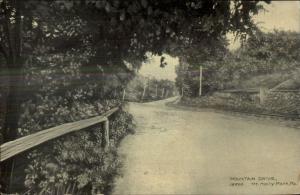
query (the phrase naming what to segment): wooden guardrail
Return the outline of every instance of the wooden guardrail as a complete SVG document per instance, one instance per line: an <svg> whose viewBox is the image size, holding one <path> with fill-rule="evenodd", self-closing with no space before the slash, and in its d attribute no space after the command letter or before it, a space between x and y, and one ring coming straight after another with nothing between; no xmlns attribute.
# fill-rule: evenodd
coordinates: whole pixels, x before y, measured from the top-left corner
<svg viewBox="0 0 300 195"><path fill-rule="evenodd" d="M258 89L239 89L223 90L222 90L218 92L227 93L244 93L242 92L247 93L259 93L260 91L259 87ZM300 93L300 90L291 90L275 89L270 89L267 91L272 92L291 92Z"/></svg>
<svg viewBox="0 0 300 195"><path fill-rule="evenodd" d="M261 105L262 104L264 103L267 96L267 94L274 92L287 93L300 93L300 90L289 90L271 89L264 88L260 87L262 88L255 88L245 89L241 89L223 90L218 92L221 93L243 93L254 94L258 94Z"/></svg>
<svg viewBox="0 0 300 195"><path fill-rule="evenodd" d="M225 93L259 93L260 90L258 89L231 89L227 90L222 90L218 92Z"/></svg>
<svg viewBox="0 0 300 195"><path fill-rule="evenodd" d="M300 93L300 90L284 90L280 89L282 90L278 89L272 89L268 91L273 92L287 92L296 93Z"/></svg>
<svg viewBox="0 0 300 195"><path fill-rule="evenodd" d="M43 143L48 141L62 136L69 133L81 130L88 127L95 125L95 124L104 123L104 131L105 147L109 146L109 122L108 117L117 111L119 109L118 107L110 110L99 116L74 122L67 123L31 134L6 143L2 144L0 150L0 163L16 155L33 148Z"/></svg>

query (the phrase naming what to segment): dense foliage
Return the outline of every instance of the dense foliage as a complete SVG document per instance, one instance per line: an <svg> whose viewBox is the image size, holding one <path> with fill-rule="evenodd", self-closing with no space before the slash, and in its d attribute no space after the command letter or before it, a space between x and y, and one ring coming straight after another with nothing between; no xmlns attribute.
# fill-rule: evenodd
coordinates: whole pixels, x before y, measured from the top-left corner
<svg viewBox="0 0 300 195"><path fill-rule="evenodd" d="M12 121L18 121L19 115L19 105L22 100L19 95L22 88L22 70L26 61L32 57L33 51L37 48L41 55L70 51L80 48L89 49L93 55L89 59L89 63L83 64L83 73L107 75L112 73L125 83L132 68L138 68L145 57L146 52L150 51L155 54L160 54L164 52L174 55L179 55L189 48L194 49L208 40L218 40L230 30L240 34L250 32L253 26L251 16L257 13L262 7L258 1L201 1L187 0L183 1L173 0L162 1L152 0L128 0L124 1L114 0L78 0L41 1L29 0L25 1L1 0L0 10L1 32L1 57L5 62L2 67L6 70L8 75L18 75L14 80L10 79L7 90L3 96L10 100L4 106L5 120L3 120L3 136L5 141L16 138L17 125ZM127 62L133 66L128 68ZM17 84L18 87L11 87Z"/></svg>
<svg viewBox="0 0 300 195"><path fill-rule="evenodd" d="M136 102L145 101L150 101L163 99L174 96L177 93L175 85L175 82L165 79L158 80L158 79L151 77L146 77L139 75L138 75L132 80L131 80L127 86L125 99L129 101L138 101Z"/></svg>
<svg viewBox="0 0 300 195"><path fill-rule="evenodd" d="M186 60L181 60L180 64L177 68L177 84L178 88L184 88L186 96L194 97L198 95L199 85L199 66L201 65L205 68L203 71L203 89L204 93L212 92L217 90L237 88L255 88L264 87L271 88L289 79L297 80L296 77L299 77L300 57L298 50L300 43L299 33L273 30L275 31L267 33L256 30L243 42L243 46L237 50L232 52L224 50L223 54L219 52L209 56L220 56L205 60L198 59L198 63L192 64ZM222 60L218 59L221 55Z"/></svg>
<svg viewBox="0 0 300 195"><path fill-rule="evenodd" d="M216 75L216 79L223 83L223 88L239 88L250 87L249 82L253 82L256 86L252 85L252 87L258 87L262 86L270 88L274 87L278 84L294 77L294 75L300 67L300 56L297 50L300 45L299 33L279 31L276 30L272 32L266 33L258 31L248 38L243 47L236 51L229 57L227 59L219 70L219 74ZM264 76L267 81L260 79L260 76Z"/></svg>
<svg viewBox="0 0 300 195"><path fill-rule="evenodd" d="M23 183L30 194L41 192L44 194L72 192L82 194L89 194L93 191L106 192L112 187L113 177L119 173L118 169L120 165L115 148L121 139L128 134L133 132L133 122L131 116L122 110L110 120L112 147L109 151L103 151L103 132L102 127L93 128L77 133L63 137L55 141L50 142L38 148L24 157L16 160L23 162L23 165L14 167L14 179L12 184L14 190L24 190ZM18 133L19 137L26 135L42 130L65 123L76 121L98 115L114 107L121 105L121 100L110 98L109 93L113 90L116 83L106 84L106 88L101 87L103 81L106 81L112 77L103 78L97 82L90 82L85 82L86 77L91 77L91 75L81 73L82 64L86 63L89 56L88 52L78 56L76 51L60 54L47 55L34 57L30 60L34 63L25 63L26 71L24 81L24 85L23 102L21 106ZM23 169L27 170L22 175Z"/></svg>
<svg viewBox="0 0 300 195"><path fill-rule="evenodd" d="M56 193L63 194L68 193L77 194L108 193L113 186L114 177L120 174L119 170L121 163L117 156L116 149L117 144L124 136L133 131L132 120L130 116L123 111L115 115L115 119L110 121L111 131L110 136L112 140L111 147L107 152L103 148L103 130L101 126L92 128L86 131L75 133L69 136L63 137L58 140L51 142L38 148L29 154L29 162L25 170L26 174L25 179L25 185L30 194L37 192L44 194L52 194Z"/></svg>

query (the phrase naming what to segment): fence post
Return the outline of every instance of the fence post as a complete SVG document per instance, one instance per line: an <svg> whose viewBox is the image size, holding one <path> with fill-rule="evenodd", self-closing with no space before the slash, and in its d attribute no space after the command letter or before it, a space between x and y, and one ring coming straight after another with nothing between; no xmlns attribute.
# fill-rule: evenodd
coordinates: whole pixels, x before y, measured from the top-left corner
<svg viewBox="0 0 300 195"><path fill-rule="evenodd" d="M166 89L165 98L169 97L168 96L169 91L167 90Z"/></svg>
<svg viewBox="0 0 300 195"><path fill-rule="evenodd" d="M146 92L147 83L145 83L144 86L141 100L143 100Z"/></svg>
<svg viewBox="0 0 300 195"><path fill-rule="evenodd" d="M124 101L126 93L125 87L123 90L123 94L122 99Z"/></svg>
<svg viewBox="0 0 300 195"><path fill-rule="evenodd" d="M114 98L118 97L117 96L117 90L115 88L114 93Z"/></svg>
<svg viewBox="0 0 300 195"><path fill-rule="evenodd" d="M260 98L260 104L264 104L265 101L267 96L268 89L266 88L260 87L259 100Z"/></svg>
<svg viewBox="0 0 300 195"><path fill-rule="evenodd" d="M109 121L107 118L104 122L103 126L104 128L103 138L105 139L103 139L104 143L104 148L106 149L108 148L110 144L109 133Z"/></svg>

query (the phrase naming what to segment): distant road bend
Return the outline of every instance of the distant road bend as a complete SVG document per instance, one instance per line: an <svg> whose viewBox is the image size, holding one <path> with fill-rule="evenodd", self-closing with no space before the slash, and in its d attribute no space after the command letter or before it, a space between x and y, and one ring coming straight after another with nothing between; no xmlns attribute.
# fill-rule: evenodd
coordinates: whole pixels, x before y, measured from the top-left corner
<svg viewBox="0 0 300 195"><path fill-rule="evenodd" d="M164 104L177 98L171 98L167 100L149 103L130 103L128 108L135 118L137 125L136 134L128 136L121 144L120 153L124 158L123 177L118 178L115 182L114 194L243 194L288 194L300 192L299 176L300 172L300 130L274 124L269 121L251 120L245 118L207 111L195 111L175 109ZM232 183L240 183L234 187ZM246 178L250 180L243 182Z"/></svg>

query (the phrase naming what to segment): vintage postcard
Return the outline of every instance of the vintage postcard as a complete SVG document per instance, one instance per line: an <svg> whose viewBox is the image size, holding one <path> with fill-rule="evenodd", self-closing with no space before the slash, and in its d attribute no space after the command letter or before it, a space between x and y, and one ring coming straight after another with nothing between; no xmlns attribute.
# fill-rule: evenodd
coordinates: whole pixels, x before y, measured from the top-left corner
<svg viewBox="0 0 300 195"><path fill-rule="evenodd" d="M33 195L122 195L130 194L146 195L285 194L300 194L300 1L250 0L6 0L0 0L0 189L0 194Z"/></svg>

